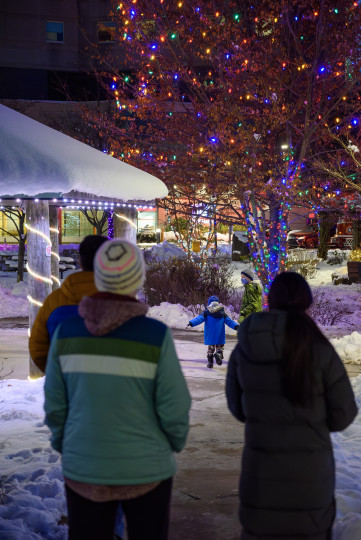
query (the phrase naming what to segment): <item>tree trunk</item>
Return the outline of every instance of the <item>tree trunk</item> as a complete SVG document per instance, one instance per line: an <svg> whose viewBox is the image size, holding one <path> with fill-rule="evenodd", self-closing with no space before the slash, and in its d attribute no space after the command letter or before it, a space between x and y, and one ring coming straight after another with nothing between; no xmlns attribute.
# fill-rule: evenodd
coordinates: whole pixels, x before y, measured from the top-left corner
<svg viewBox="0 0 361 540"><path fill-rule="evenodd" d="M137 212L135 208L123 207L121 209L114 211L113 215L114 231L114 238L121 238L127 240L132 243L136 245L136 235L137 231L136 224Z"/></svg>
<svg viewBox="0 0 361 540"><path fill-rule="evenodd" d="M320 259L327 260L327 252L328 250L327 245L329 234L331 229L335 223L335 219L337 220L335 213L331 214L325 211L319 211L318 215L319 217L319 244L317 254Z"/></svg>
<svg viewBox="0 0 361 540"><path fill-rule="evenodd" d="M21 212L19 216L19 236L18 261L18 265L17 282L23 281L24 271L25 246L26 239L26 235L24 226L25 220L25 216L26 216L25 212Z"/></svg>
<svg viewBox="0 0 361 540"><path fill-rule="evenodd" d="M353 236L352 249L359 249L361 246L361 222L358 220L354 220L353 223Z"/></svg>
<svg viewBox="0 0 361 540"><path fill-rule="evenodd" d="M217 234L217 221L215 216L214 221L214 253L216 254L218 249Z"/></svg>
<svg viewBox="0 0 361 540"><path fill-rule="evenodd" d="M229 225L228 232L228 243L230 244L232 243L233 231L233 225Z"/></svg>
<svg viewBox="0 0 361 540"><path fill-rule="evenodd" d="M285 269L286 251L286 228L288 212L283 203L278 200L273 194L269 195L269 218L267 219L264 211L259 212L259 208L254 193L245 196L244 208L247 226L247 232L250 248L250 253L254 266L256 272L264 287L264 291L268 294L270 286L274 278L277 274ZM269 224L269 231L266 230Z"/></svg>
<svg viewBox="0 0 361 540"><path fill-rule="evenodd" d="M51 266L52 287L52 291L60 287L59 275L59 239L58 216L58 207L53 205L49 207L50 237L52 245Z"/></svg>
<svg viewBox="0 0 361 540"><path fill-rule="evenodd" d="M48 201L41 200L37 202L33 200L27 201L26 219L29 226L27 230L27 251L29 272L28 273L29 299L30 304L29 309L29 325L31 330L40 306L51 291L51 257L49 253L50 242L49 225L49 210ZM33 379L43 375L30 358L29 374ZM44 237L36 233L41 233ZM36 274L38 277L31 274Z"/></svg>
<svg viewBox="0 0 361 540"><path fill-rule="evenodd" d="M23 281L24 269L25 248L25 238L20 238L19 242L18 253L18 267L17 278L17 282L19 282Z"/></svg>

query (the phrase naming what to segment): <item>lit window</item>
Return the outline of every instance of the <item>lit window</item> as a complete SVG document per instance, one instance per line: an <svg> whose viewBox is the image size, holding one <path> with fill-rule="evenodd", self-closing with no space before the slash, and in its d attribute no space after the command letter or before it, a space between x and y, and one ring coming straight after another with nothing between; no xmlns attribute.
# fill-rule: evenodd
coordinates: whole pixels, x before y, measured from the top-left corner
<svg viewBox="0 0 361 540"><path fill-rule="evenodd" d="M115 40L115 23L111 21L104 21L98 23L97 28L98 42L114 42Z"/></svg>
<svg viewBox="0 0 361 540"><path fill-rule="evenodd" d="M155 230L157 223L157 212L155 211L138 211L138 217L137 215L138 220L137 227L138 231L143 233L148 232L155 232Z"/></svg>
<svg viewBox="0 0 361 540"><path fill-rule="evenodd" d="M78 242L77 238L82 237L88 235L94 234L94 228L82 213L76 210L73 211L65 210L62 213L62 235L65 242L72 242L70 241ZM103 212L98 212L97 215L98 220L100 220L102 216Z"/></svg>
<svg viewBox="0 0 361 540"><path fill-rule="evenodd" d="M46 41L49 42L64 42L64 23L62 22L47 21L46 24Z"/></svg>

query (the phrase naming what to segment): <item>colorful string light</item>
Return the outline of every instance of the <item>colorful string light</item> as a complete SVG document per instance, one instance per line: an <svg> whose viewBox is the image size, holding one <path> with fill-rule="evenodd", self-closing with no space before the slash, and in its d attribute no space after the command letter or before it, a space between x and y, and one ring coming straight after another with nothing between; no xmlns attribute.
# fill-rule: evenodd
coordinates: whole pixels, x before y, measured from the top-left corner
<svg viewBox="0 0 361 540"><path fill-rule="evenodd" d="M271 141L281 125L290 125L290 107L283 97L282 79L272 88L272 79L264 85L263 96L254 92L257 67L253 52L253 37L247 34L242 23L244 15L232 8L208 3L190 5L179 1L172 8L161 0L161 11L152 4L151 12L147 13L148 3L132 1L119 3L119 25L131 51L138 50L142 59L136 76L118 74L112 77L111 88L119 111L126 109L137 125L137 108L143 125L148 123L143 119L162 116L177 126L177 115L173 114L186 96L177 85L181 82L193 92L191 104L195 111L190 124L194 123L197 136L187 148L187 154L177 156L177 167L181 159L185 164L188 154L191 166L185 171L193 170L193 161L199 158L199 168L209 172L214 167L220 168L219 161L230 167L249 170L252 153L245 143L250 127L257 123L257 112L269 111L262 117L266 120L273 107L277 113L267 132ZM261 207L261 200L265 200L262 183L263 169L271 145L266 143L261 156L252 165L253 195L256 201L252 209L248 203L243 207L251 250L258 275L264 280L266 274L271 275L285 267L286 251L287 219L291 207L303 198L314 208L321 208L322 198L320 185L306 190L303 185L307 180L307 175L299 176L304 164L294 161L293 151L284 145L280 154L274 153L274 162L270 166L277 173L277 187L268 191L271 195L277 193L278 198L272 231L278 236L271 243L265 240L266 219L260 224L255 211ZM277 79L279 75L303 82L307 78L312 64L303 52L306 47L309 51L312 33L321 20L318 10L313 9L306 15L293 12L290 20L300 54L294 63L290 58L273 55L271 64ZM165 152L163 142L171 131L165 132L160 129L161 138L151 150L142 148L138 138L132 145L125 139L126 148L119 152L121 159L162 170L168 179L173 175L168 171L175 160L170 141L169 152ZM268 17L252 6L249 20L254 23L254 37L258 43L271 44L282 30L283 14L276 11ZM323 57L318 68L315 63L315 73L323 86L329 77L333 84L340 84L342 93L334 97L330 90L329 100L341 98L343 108L349 100L350 94L341 80L346 68L345 60L330 62ZM204 70L192 67L193 63L182 60L170 67L167 55L162 56L162 51L186 48L188 42L192 44L192 59L199 58L207 66ZM327 16L332 22L328 33L356 23L352 10L359 3L353 2L345 18L343 9L333 8ZM344 122L342 111L337 109L334 120L336 128L341 134ZM244 191L242 182L248 182L247 173L232 179L240 191ZM313 119L322 133L325 117L321 109ZM333 188L324 195L331 201L341 197ZM231 113L227 118L222 113L222 99ZM310 107L306 99L301 103L303 110ZM347 126L357 125L348 117ZM160 16L162 22L160 33L157 21ZM245 107L253 112L249 120ZM174 168L176 175L180 176L182 169ZM127 97L127 90L133 90L132 98ZM184 249L190 248L179 237ZM131 78L139 80L139 86L134 84ZM218 85L218 71L223 86ZM230 194L234 186L228 181ZM278 48L272 44L272 52ZM217 154L223 156L218 162ZM204 97L203 103L197 96Z"/></svg>

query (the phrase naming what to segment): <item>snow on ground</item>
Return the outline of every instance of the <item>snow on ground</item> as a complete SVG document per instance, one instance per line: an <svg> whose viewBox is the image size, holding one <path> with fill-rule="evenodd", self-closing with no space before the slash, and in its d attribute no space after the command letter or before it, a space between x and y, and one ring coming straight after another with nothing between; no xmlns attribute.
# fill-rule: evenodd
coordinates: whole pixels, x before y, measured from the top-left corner
<svg viewBox="0 0 361 540"><path fill-rule="evenodd" d="M352 424L347 429L342 432L333 434L332 437L336 462L336 494L337 508L336 521L334 527L334 531L333 540L356 540L361 538L361 483L360 485L361 471L360 449L361 441L361 374L357 378L351 379L359 409L358 415Z"/></svg>
<svg viewBox="0 0 361 540"><path fill-rule="evenodd" d="M16 283L16 279L2 279L1 273L2 275L6 272L0 272L0 318L15 317L25 317L29 315L29 309L27 297L28 292L27 283L25 282Z"/></svg>
<svg viewBox="0 0 361 540"><path fill-rule="evenodd" d="M8 379L0 382L0 419L2 428L0 438L0 537L6 540L65 540L67 536L67 527L61 524L62 516L66 515L64 492L59 454L50 448L49 431L43 421L43 378L33 382L25 380ZM334 540L355 540L361 537L361 485L358 480L361 475L361 462L359 458L361 435L361 412L353 424L343 432L332 435L336 462L337 476L336 485L337 515L334 527ZM207 409L227 413L224 396L215 395L207 400ZM352 380L359 406L361 406L361 375ZM198 376L204 376L203 365L198 368L183 367L186 376L194 376L198 370ZM208 370L209 374L213 376L213 371Z"/></svg>
<svg viewBox="0 0 361 540"><path fill-rule="evenodd" d="M1 433L0 438L0 468L1 472L0 489L0 537L7 540L36 540L44 538L50 540L58 540L67 538L67 526L58 524L65 511L64 489L59 454L51 449L49 439L49 429L44 425L43 400L43 378L33 382L11 379L0 382L1 393L0 408Z"/></svg>
<svg viewBox="0 0 361 540"><path fill-rule="evenodd" d="M354 331L352 334L344 336L343 338L335 338L330 340L332 344L342 359L344 363L357 364L361 364L361 333Z"/></svg>

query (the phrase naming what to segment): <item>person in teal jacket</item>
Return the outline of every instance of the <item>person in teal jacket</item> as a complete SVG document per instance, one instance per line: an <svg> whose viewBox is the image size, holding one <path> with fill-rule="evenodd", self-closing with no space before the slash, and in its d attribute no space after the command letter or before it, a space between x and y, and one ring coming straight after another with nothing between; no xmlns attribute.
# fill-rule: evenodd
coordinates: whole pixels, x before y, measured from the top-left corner
<svg viewBox="0 0 361 540"><path fill-rule="evenodd" d="M252 313L258 312L262 312L262 290L259 284L253 282L253 278L252 274L248 271L241 271L241 281L244 286L244 293L242 299L239 318L238 321L240 323L247 317Z"/></svg>
<svg viewBox="0 0 361 540"><path fill-rule="evenodd" d="M61 323L54 334L47 361L45 387L45 420L51 431L51 444L61 455L66 488L69 529L69 540L112 540L117 507L121 501L126 520L128 540L163 540L167 539L172 478L176 470L174 452L180 452L184 447L189 425L190 396L177 356L169 328L162 323L146 316L147 306L136 301L135 294L143 285L145 272L142 253L136 246L124 240L116 239L105 242L97 251L94 262L94 278L98 293L82 299L79 305L79 314Z"/></svg>
<svg viewBox="0 0 361 540"><path fill-rule="evenodd" d="M237 330L239 325L229 317L225 313L223 305L219 302L219 298L216 296L210 296L207 302L207 306L203 312L196 317L190 320L187 326L196 326L204 322L204 343L208 345L207 356L207 368L213 368L214 358L216 361L217 365L222 365L225 340L225 324L231 328Z"/></svg>

